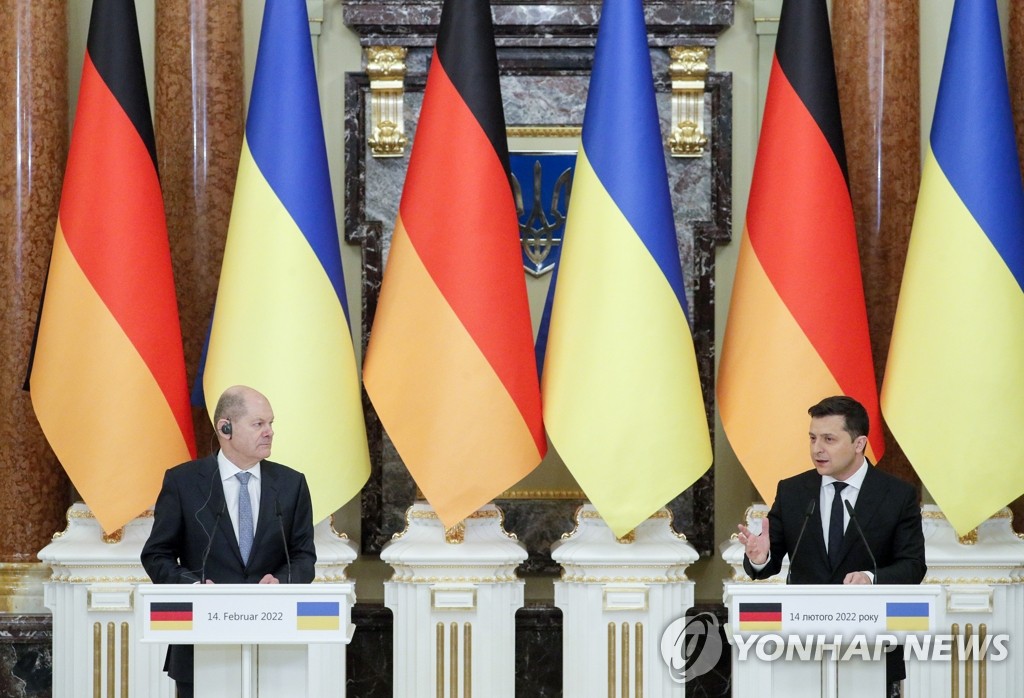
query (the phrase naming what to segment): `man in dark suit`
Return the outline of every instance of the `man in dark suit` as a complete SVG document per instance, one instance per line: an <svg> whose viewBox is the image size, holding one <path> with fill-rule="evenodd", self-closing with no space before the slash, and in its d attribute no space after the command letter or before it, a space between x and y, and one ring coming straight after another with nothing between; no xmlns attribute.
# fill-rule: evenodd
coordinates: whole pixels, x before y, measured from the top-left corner
<svg viewBox="0 0 1024 698"><path fill-rule="evenodd" d="M268 460L272 447L274 414L266 397L249 387L237 386L225 390L214 411L214 425L220 448L219 453L168 469L154 509L154 525L141 554L141 562L154 583L309 583L314 579L316 556L313 539L311 497L303 474ZM192 646L170 646L164 668L176 683L179 698L191 698L194 690Z"/></svg>
<svg viewBox="0 0 1024 698"><path fill-rule="evenodd" d="M760 535L754 535L746 526L740 525L739 541L745 546L744 569L752 579L763 579L779 573L784 555L790 558L789 584L920 584L926 571L922 518L914 487L871 466L865 457L869 424L865 408L853 398L838 396L827 398L810 408L810 453L814 469L779 482L776 497ZM887 654L887 695L897 688L905 673L901 647ZM849 501L864 534L870 554L845 506ZM796 549L801 530L806 532Z"/></svg>

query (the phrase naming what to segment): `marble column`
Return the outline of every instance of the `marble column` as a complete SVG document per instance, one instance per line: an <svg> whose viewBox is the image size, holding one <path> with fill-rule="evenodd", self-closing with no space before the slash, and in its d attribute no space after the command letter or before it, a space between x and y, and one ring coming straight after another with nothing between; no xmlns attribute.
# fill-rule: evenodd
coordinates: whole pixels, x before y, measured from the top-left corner
<svg viewBox="0 0 1024 698"><path fill-rule="evenodd" d="M1019 157L1024 155L1024 3L1015 0L1009 3L1009 19L1007 31L1008 55L1008 75L1011 103L1014 115L1018 151ZM1009 505L1014 514L1014 530L1024 532L1024 496Z"/></svg>
<svg viewBox="0 0 1024 698"><path fill-rule="evenodd" d="M876 375L880 385L884 372L920 180L919 155L920 111L919 84L919 8L916 0L835 0L833 7L833 43L853 206L858 236ZM911 481L919 481L903 453L886 427L886 451L881 468Z"/></svg>
<svg viewBox="0 0 1024 698"><path fill-rule="evenodd" d="M0 612L42 611L40 580L48 574L48 568L37 562L36 552L46 545L54 532L64 529L64 515L71 493L67 478L43 436L24 385L56 223L68 140L67 19L65 3L12 0L0 4L0 347L0 414L0 507L5 521L14 522L0 537Z"/></svg>
<svg viewBox="0 0 1024 698"><path fill-rule="evenodd" d="M187 373L190 384L194 380L212 312L221 265L243 135L243 46L241 0L162 0L156 4L156 58L155 123L158 157L178 298ZM193 411L199 454L209 451L213 442L213 431L203 409Z"/></svg>
<svg viewBox="0 0 1024 698"><path fill-rule="evenodd" d="M1008 63L1007 67L1011 101L1015 119L1018 150L1019 155L1024 155L1024 3L1018 2L1009 2L1009 18L1007 32L1008 56Z"/></svg>

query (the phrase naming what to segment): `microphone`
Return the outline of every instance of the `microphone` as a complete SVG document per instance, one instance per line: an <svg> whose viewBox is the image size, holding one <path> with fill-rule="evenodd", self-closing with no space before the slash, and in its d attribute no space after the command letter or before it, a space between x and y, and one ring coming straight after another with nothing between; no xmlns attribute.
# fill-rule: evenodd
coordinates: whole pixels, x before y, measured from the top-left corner
<svg viewBox="0 0 1024 698"><path fill-rule="evenodd" d="M790 558L789 568L787 573L786 584L790 584L795 561L796 557L810 518L813 514L816 507L817 499L815 497L809 501L801 528L792 554Z"/></svg>
<svg viewBox="0 0 1024 698"><path fill-rule="evenodd" d="M286 558L287 568L287 583L291 584L291 569L290 556L288 546L288 542L284 532L283 519L278 500L275 497L275 513L278 520L280 532Z"/></svg>
<svg viewBox="0 0 1024 698"><path fill-rule="evenodd" d="M845 505L851 520L854 524L859 535L866 549L872 564L874 577L871 583L877 583L877 563L864 533L854 512L854 508L848 500L844 500Z"/></svg>
<svg viewBox="0 0 1024 698"><path fill-rule="evenodd" d="M219 522L226 509L226 500L222 501L222 505L215 518L213 531L209 538L208 544L203 554L201 562L201 574L200 583L205 584L206 579L205 574L205 570L208 557L211 551L213 542L218 528Z"/></svg>

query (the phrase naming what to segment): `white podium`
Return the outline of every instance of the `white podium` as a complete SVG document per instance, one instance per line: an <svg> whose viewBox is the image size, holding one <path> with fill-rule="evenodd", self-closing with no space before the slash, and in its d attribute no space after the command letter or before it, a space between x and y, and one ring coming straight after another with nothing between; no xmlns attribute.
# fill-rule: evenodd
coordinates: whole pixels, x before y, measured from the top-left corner
<svg viewBox="0 0 1024 698"><path fill-rule="evenodd" d="M351 609L355 599L353 583L306 585L139 585L135 619L142 643L195 644L195 685L197 698L285 698L325 696L335 693L345 684L344 661L335 661L331 654L343 649L352 638Z"/></svg>
<svg viewBox="0 0 1024 698"><path fill-rule="evenodd" d="M820 696L824 698L877 698L885 694L885 650L905 641L908 634L928 634L937 628L938 619L944 614L944 592L941 587L908 585L793 585L726 583L723 597L730 615L726 634L732 646L733 695L790 698L797 696Z"/></svg>

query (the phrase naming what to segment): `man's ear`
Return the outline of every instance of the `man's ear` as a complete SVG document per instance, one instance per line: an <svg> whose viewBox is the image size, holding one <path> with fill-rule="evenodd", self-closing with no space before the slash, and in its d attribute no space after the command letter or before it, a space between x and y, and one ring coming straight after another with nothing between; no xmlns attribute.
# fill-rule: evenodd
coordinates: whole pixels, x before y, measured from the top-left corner
<svg viewBox="0 0 1024 698"><path fill-rule="evenodd" d="M856 438L854 442L855 447L855 451L862 454L865 452L868 439L866 435L861 435Z"/></svg>

